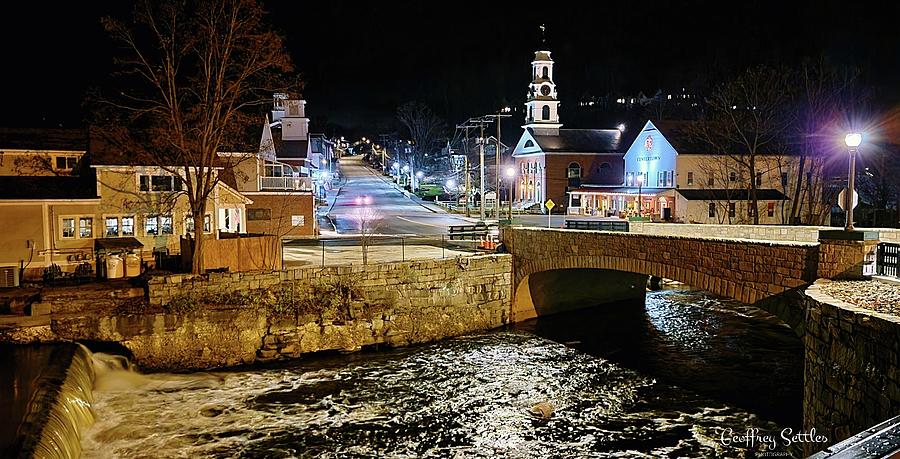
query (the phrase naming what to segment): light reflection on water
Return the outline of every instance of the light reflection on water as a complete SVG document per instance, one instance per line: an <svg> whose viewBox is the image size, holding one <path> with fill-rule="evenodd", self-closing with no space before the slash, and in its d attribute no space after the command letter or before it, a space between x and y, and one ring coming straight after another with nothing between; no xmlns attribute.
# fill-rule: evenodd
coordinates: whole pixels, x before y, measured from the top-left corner
<svg viewBox="0 0 900 459"><path fill-rule="evenodd" d="M583 314L526 324L519 329L472 335L433 344L383 352L309 359L250 371L187 375L138 375L113 372L102 377L94 396L98 421L83 441L86 457L634 457L738 455L738 451L717 445L715 428L726 426L739 431L753 425L771 431L778 426L747 411L702 395L703 386L689 391L672 384L683 372L725 365L733 352L726 348L746 337L731 331L762 320L684 304L711 300L702 293L665 292L649 294L646 308L625 308L625 314L601 308ZM555 414L547 423L528 414L530 406L546 400L555 406ZM575 336L578 342L569 347L541 336L557 339ZM624 368L630 361L649 362L637 371ZM741 375L721 378L706 376L700 382L740 379ZM580 318L584 333L568 324ZM786 348L773 351L776 355L794 351ZM690 367L666 371L667 366Z"/></svg>

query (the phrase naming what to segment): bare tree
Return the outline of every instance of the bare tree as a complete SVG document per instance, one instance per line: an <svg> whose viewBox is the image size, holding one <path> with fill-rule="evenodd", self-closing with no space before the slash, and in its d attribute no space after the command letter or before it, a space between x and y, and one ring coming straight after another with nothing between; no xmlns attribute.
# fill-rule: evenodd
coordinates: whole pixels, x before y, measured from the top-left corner
<svg viewBox="0 0 900 459"><path fill-rule="evenodd" d="M194 222L203 222L209 197L218 184L221 170L232 168L236 157L219 157L218 152L242 144L246 132L258 125L257 107L267 103L272 93L284 91L283 75L293 70L281 36L271 30L265 22L265 12L256 0L203 0L195 2L140 0L136 6L134 20L128 23L107 17L103 21L104 27L122 49L122 56L116 60L122 70L117 74L120 83L115 97L101 97L100 115L103 135L132 164L153 164L182 182L182 194L186 196ZM202 234L195 235L192 272L202 272Z"/></svg>
<svg viewBox="0 0 900 459"><path fill-rule="evenodd" d="M362 257L364 266L368 263L368 248L381 223L382 215L375 209L368 206L363 206L356 209L352 215L352 218L358 230L361 243Z"/></svg>
<svg viewBox="0 0 900 459"><path fill-rule="evenodd" d="M434 153L440 149L446 137L446 123L426 105L419 102L412 101L401 105L397 110L397 117L407 130L413 142L412 153L409 157L410 171L413 183L416 183L415 173L417 164L422 164L426 154Z"/></svg>
<svg viewBox="0 0 900 459"><path fill-rule="evenodd" d="M796 110L794 128L798 158L796 173L791 193L792 201L789 217L791 222L810 224L822 224L836 199L836 191L831 193L832 187L826 187L824 181L828 175L830 146L835 131L846 130L845 126L838 126L848 113L852 113L852 107L865 101L865 96L858 93L858 70L838 68L821 58L817 60L807 60L799 68L794 79L799 92L795 106ZM808 206L803 209L804 202Z"/></svg>
<svg viewBox="0 0 900 459"><path fill-rule="evenodd" d="M759 172L758 158L763 154L777 154L786 152L784 139L788 125L784 118L790 99L790 87L785 71L766 67L757 67L747 71L732 81L720 85L706 101L706 112L695 125L694 135L715 153L729 157L739 165L746 180L744 184L748 190L748 210L754 224L759 224L759 214L756 177Z"/></svg>

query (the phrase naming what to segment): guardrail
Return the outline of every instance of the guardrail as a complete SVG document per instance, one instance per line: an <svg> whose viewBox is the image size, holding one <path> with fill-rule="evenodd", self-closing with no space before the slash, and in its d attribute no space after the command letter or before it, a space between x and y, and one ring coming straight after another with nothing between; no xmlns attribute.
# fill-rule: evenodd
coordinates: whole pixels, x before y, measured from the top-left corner
<svg viewBox="0 0 900 459"><path fill-rule="evenodd" d="M571 220L567 219L565 223L565 229L610 231L629 232L629 221L616 221L594 220Z"/></svg>
<svg viewBox="0 0 900 459"><path fill-rule="evenodd" d="M900 415L880 423L809 457L809 459L833 459L882 458L895 457L900 450Z"/></svg>
<svg viewBox="0 0 900 459"><path fill-rule="evenodd" d="M880 243L877 248L876 269L878 275L894 277L900 277L900 253L900 244L892 243Z"/></svg>

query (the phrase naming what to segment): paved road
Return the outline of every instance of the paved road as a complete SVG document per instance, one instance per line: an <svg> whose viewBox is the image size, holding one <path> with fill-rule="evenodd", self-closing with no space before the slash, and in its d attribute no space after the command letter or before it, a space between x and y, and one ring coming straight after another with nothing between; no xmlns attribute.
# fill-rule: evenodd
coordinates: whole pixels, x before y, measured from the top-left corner
<svg viewBox="0 0 900 459"><path fill-rule="evenodd" d="M431 235L446 234L450 225L461 225L472 224L471 220L443 212L435 212L410 199L379 173L371 169L362 161L361 156L340 158L340 169L346 180L329 214L339 234L359 234L359 220L357 216L365 206L369 206L378 217L374 233L395 235L400 234Z"/></svg>

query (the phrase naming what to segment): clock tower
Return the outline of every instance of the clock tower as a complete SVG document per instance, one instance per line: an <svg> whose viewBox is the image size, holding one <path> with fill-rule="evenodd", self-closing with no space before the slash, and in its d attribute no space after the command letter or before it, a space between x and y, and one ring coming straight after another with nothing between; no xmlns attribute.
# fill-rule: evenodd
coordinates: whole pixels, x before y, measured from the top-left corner
<svg viewBox="0 0 900 459"><path fill-rule="evenodd" d="M558 110L559 104L556 87L553 78L553 69L554 61L550 58L551 51L536 51L532 66L532 81L529 86L526 105L526 124L522 127L533 129L536 135L558 135L561 127Z"/></svg>

